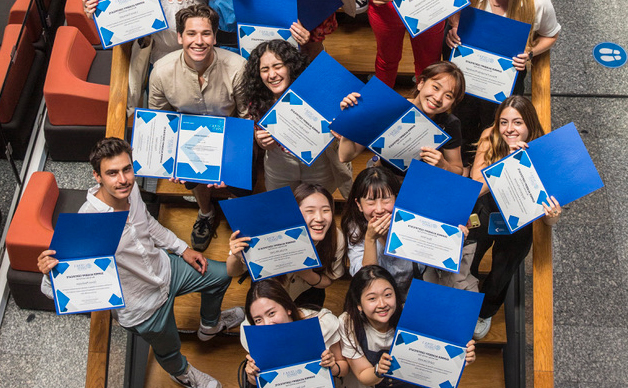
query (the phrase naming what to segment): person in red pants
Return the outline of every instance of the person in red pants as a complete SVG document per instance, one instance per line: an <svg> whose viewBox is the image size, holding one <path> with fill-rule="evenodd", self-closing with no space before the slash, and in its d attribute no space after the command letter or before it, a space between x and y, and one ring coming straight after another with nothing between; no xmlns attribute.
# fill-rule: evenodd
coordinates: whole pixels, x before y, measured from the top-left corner
<svg viewBox="0 0 628 388"><path fill-rule="evenodd" d="M377 42L377 54L375 64L375 76L393 89L400 61L402 56L404 35L406 34L406 28L394 7L391 0L370 0L368 11L368 17ZM415 74L417 79L425 67L439 60L441 56L441 47L444 36L445 21L442 21L419 35L411 39L415 68Z"/></svg>

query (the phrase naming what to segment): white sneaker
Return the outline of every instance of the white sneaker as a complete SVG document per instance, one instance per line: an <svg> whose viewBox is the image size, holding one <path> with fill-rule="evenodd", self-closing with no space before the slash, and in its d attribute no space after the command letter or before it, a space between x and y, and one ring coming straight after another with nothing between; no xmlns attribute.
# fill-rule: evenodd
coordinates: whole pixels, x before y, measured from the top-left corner
<svg viewBox="0 0 628 388"><path fill-rule="evenodd" d="M220 382L211 376L196 369L192 365L188 364L188 368L184 374L177 376L170 375L171 378L176 382L185 387L192 388L221 388L222 386Z"/></svg>
<svg viewBox="0 0 628 388"><path fill-rule="evenodd" d="M475 329L474 330L473 339L477 340L481 340L482 339L487 335L490 330L492 317L488 317L490 318L478 318Z"/></svg>
<svg viewBox="0 0 628 388"><path fill-rule="evenodd" d="M243 307L233 307L235 308L228 309L221 312L220 319L217 325L213 327L204 326L201 320L197 333L198 337L201 341L207 341L214 337L219 332L233 328L239 325L245 320L245 313Z"/></svg>

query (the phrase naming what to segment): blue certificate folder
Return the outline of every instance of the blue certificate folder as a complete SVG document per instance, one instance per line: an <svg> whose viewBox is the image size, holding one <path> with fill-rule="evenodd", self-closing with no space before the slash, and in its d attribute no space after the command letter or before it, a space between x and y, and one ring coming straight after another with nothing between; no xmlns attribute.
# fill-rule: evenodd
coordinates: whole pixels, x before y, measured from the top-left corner
<svg viewBox="0 0 628 388"><path fill-rule="evenodd" d="M521 165L530 166L536 173L544 188L534 202L526 205L534 206L548 201L548 196L554 196L562 207L604 186L599 174L574 124L570 123L528 143L528 148L520 153L514 153L487 167L482 171L485 177L500 177L505 159L518 158ZM502 215L511 233L521 228L544 215L542 208L534 218L524 223L504 213L503 206L493 192L493 188L489 183L489 188L494 197Z"/></svg>
<svg viewBox="0 0 628 388"><path fill-rule="evenodd" d="M339 102L350 93L361 89L364 85L361 81L339 63L323 51L290 86L259 122L259 126L269 131L277 141L290 151L305 164L311 165L324 150L334 139L330 132L329 124L341 111ZM295 122L293 131L301 132L298 134L290 133L288 122ZM296 147L285 141L291 137L295 138ZM300 135L307 137L308 143L302 140ZM301 113L303 109L307 109L305 113Z"/></svg>
<svg viewBox="0 0 628 388"><path fill-rule="evenodd" d="M56 310L58 315L110 309L125 307L125 303L121 290L115 259L115 255L128 215L128 211L123 212L97 213L61 213L56 224L52 240L49 249L57 251L54 256L59 262L50 273ZM84 260L88 261L87 265L97 267L96 272L113 272L117 278L117 287L120 292L104 296L105 304L95 305L87 309L77 310L72 308L76 302L70 294L64 290L57 287L57 281L71 266L73 261ZM87 271L88 275L94 271Z"/></svg>
<svg viewBox="0 0 628 388"><path fill-rule="evenodd" d="M233 0L233 4L236 20L240 24L254 24L274 27L289 28L293 22L299 20L304 27L309 31L314 29L328 17L333 14L336 10L342 6L342 0L274 0L270 1L252 0Z"/></svg>
<svg viewBox="0 0 628 388"><path fill-rule="evenodd" d="M502 101L511 94L518 75L512 65L512 58L525 51L531 25L512 19L471 7L467 7L461 11L459 24L457 32L462 44L452 50L450 60L458 64L457 57L465 57L479 53L486 53L499 57L498 61L502 72L511 71L515 73L509 90L503 90L491 97L473 93L467 90L469 94L498 103ZM474 85L473 79L469 79L466 86ZM480 56L479 61L489 60ZM469 77L465 72L465 80Z"/></svg>
<svg viewBox="0 0 628 388"><path fill-rule="evenodd" d="M142 0L131 3L127 1L113 0L100 0L95 11L94 20L103 49L107 49L120 44L131 41L156 32L168 29L168 23L164 13L160 0Z"/></svg>
<svg viewBox="0 0 628 388"><path fill-rule="evenodd" d="M239 237L251 237L248 248L244 250L243 254L253 282L266 278L300 270L320 267L321 264L301 212L290 188L286 187L250 196L220 201L221 208L233 231L240 230ZM308 247L296 253L279 249L281 254L273 255L271 246L267 248L263 245L267 239L271 242L276 242L278 247L287 246L297 241ZM269 255L265 261L252 260L256 255L253 251L261 247L266 249ZM276 265L278 269L272 269Z"/></svg>
<svg viewBox="0 0 628 388"><path fill-rule="evenodd" d="M329 373L331 383L331 375L329 370L325 371L320 365L322 352L326 349L318 317L293 322L271 325L249 326L243 326L250 354L261 371L258 380L258 387L265 387L268 383L272 384L277 377L281 378L275 370L294 365L305 364L304 369L315 375L319 373ZM294 378L299 379L306 377L305 373L294 373Z"/></svg>
<svg viewBox="0 0 628 388"><path fill-rule="evenodd" d="M391 126L400 121L404 123L414 123L416 117L411 113L413 109L433 125L435 133L430 139L426 139L425 145L438 149L452 138L406 99L375 77L372 77L363 88L350 91L360 93L358 104L343 110L330 125L330 129L347 138L361 145L368 147L380 156L385 157L382 152L388 145L387 139L383 135ZM386 158L389 162L402 171L406 171L410 163L402 158L394 159Z"/></svg>
<svg viewBox="0 0 628 388"><path fill-rule="evenodd" d="M447 387L456 387L464 368L465 351L467 342L471 339L478 318L484 295L480 293L465 291L417 280L413 280L396 330L395 337L390 353L393 357L391 369L387 375L395 378L424 386ZM402 359L397 357L397 348L414 347L419 351L411 352L416 355L410 364L421 364L421 354L434 354L440 361L446 364L453 362L459 366L459 373L455 366L449 375L450 379L439 381L434 379L443 375L442 371L434 371L427 368L423 369L419 375L428 376L432 380L431 384L412 378L411 366L407 365ZM444 343L439 346L430 346L430 339Z"/></svg>
<svg viewBox="0 0 628 388"><path fill-rule="evenodd" d="M459 272L459 264L463 241L461 237L457 257L442 257L437 261L427 261L420 257L410 257L405 254L401 255L404 239L394 232L396 223L404 223L410 221L418 216L441 224L439 232L443 232L451 237L460 232L457 225L466 225L482 187L481 183L475 181L430 165L421 161L413 160L398 195L393 212L394 216L391 222L391 231L388 235L386 246L386 254L422 263L452 272ZM438 257L436 250L433 254Z"/></svg>
<svg viewBox="0 0 628 388"><path fill-rule="evenodd" d="M237 118L181 114L176 112L142 109L136 109L132 138L134 170L137 176L160 178L178 178L185 181L204 183L217 183L224 182L226 185L246 189L252 189L252 166L254 121Z"/></svg>

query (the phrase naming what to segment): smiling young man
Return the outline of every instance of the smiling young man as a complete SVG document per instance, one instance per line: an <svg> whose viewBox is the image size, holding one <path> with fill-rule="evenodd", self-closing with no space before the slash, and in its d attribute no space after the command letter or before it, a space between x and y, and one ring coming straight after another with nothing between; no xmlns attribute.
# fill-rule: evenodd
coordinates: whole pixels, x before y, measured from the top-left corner
<svg viewBox="0 0 628 388"><path fill-rule="evenodd" d="M190 366L180 351L181 345L173 312L175 296L195 292L201 292L201 320L197 335L201 340L206 341L225 328L235 327L245 318L242 308L220 311L222 300L231 280L227 275L225 264L204 258L202 254L191 249L171 231L164 227L148 213L135 181L130 146L126 141L115 138L106 138L97 143L90 156L94 177L99 184L88 190L87 199L79 211L81 213L100 213L116 211L130 211L115 256L126 307L112 312L113 317L126 329L139 335L151 345L156 359L175 381L186 387L220 388L221 384L216 379ZM38 257L38 266L44 275L42 283L42 292L52 299L52 291L48 273L58 262L54 257L55 251L46 250Z"/></svg>
<svg viewBox="0 0 628 388"><path fill-rule="evenodd" d="M206 5L194 5L176 12L176 25L178 40L183 48L167 55L155 63L150 79L148 106L150 109L175 111L183 113L219 116L233 116L247 118L247 106L244 100L242 80L242 76L246 60L235 53L215 47L219 17L217 11ZM186 187L192 190L200 208L198 217L194 225L191 238L193 249L203 252L209 244L217 226L215 219L215 210L211 200L213 186L187 182Z"/></svg>

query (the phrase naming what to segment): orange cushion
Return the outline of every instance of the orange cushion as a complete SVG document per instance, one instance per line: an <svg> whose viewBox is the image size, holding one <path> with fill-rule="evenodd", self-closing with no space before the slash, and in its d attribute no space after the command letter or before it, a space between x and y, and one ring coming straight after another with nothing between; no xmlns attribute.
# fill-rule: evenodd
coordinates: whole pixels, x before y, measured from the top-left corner
<svg viewBox="0 0 628 388"><path fill-rule="evenodd" d="M37 265L37 258L42 251L48 249L53 235L52 218L59 194L59 190L53 174L49 172L34 172L31 177L25 189L7 233L6 240L6 246L11 268L22 271L39 272Z"/></svg>
<svg viewBox="0 0 628 388"><path fill-rule="evenodd" d="M92 45L97 45L101 44L97 30L94 21L85 15L83 8L82 0L66 0L65 12L66 22L68 26L72 26L78 28L79 30Z"/></svg>
<svg viewBox="0 0 628 388"><path fill-rule="evenodd" d="M30 10L26 23L29 31L28 35L31 41L34 42L38 40L42 33L42 28L39 14L38 14L36 2L32 1L33 4ZM21 25L24 21L25 16L28 9L29 4L32 0L15 0L9 14L9 24L17 24ZM44 0L44 4L48 9L50 5L50 0Z"/></svg>
<svg viewBox="0 0 628 388"><path fill-rule="evenodd" d="M25 30L24 36L19 43L14 56L15 61L11 67L7 79L0 104L0 122L5 123L10 122L32 65L35 53L31 41L25 38L28 30ZM0 85L3 81L10 63L13 50L17 43L21 25L10 24L5 28L4 35L0 49Z"/></svg>

